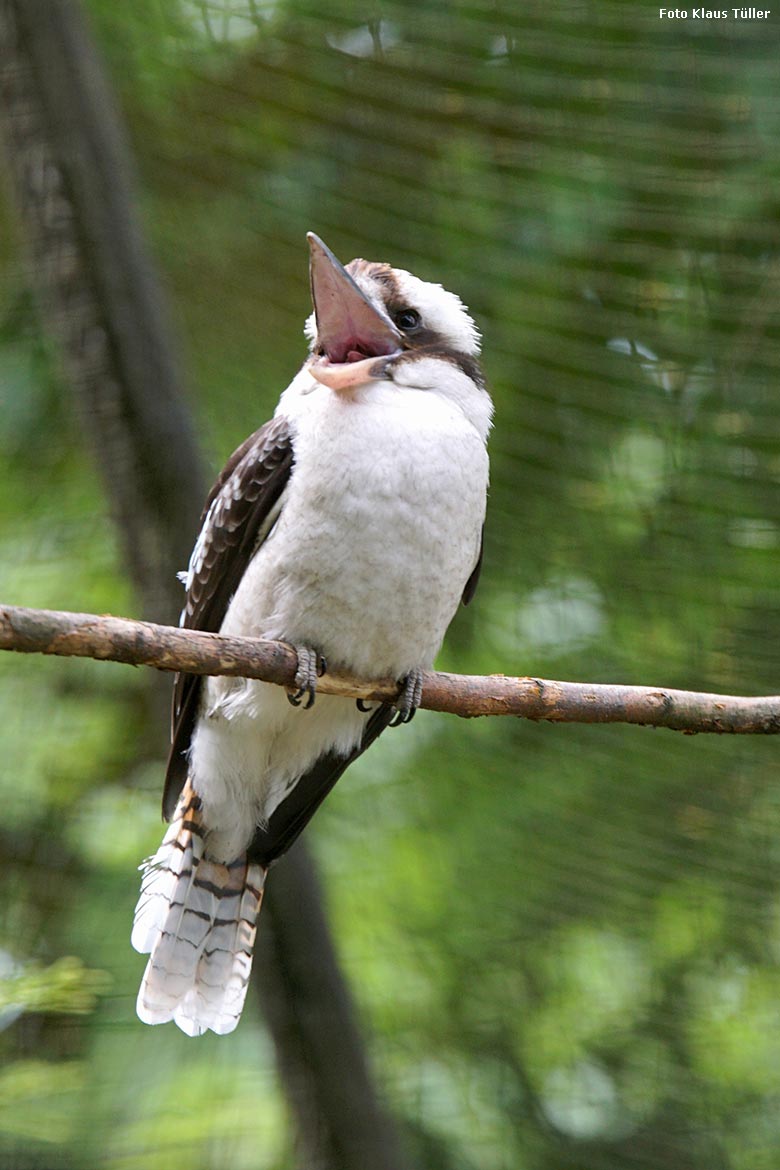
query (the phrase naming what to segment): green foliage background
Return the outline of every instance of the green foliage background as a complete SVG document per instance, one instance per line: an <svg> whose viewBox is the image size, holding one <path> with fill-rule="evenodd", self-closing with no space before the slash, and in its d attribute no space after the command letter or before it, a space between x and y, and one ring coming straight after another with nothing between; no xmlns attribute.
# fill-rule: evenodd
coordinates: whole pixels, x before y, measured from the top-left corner
<svg viewBox="0 0 780 1170"><path fill-rule="evenodd" d="M484 363L497 405L485 574L474 605L458 617L439 662L444 668L760 693L778 690L780 490L780 104L777 99L778 13L763 21L661 20L650 3L369 2L137 0L131 5L90 0L89 9L132 132L145 226L167 283L200 429L213 469L266 416L305 354L301 328L308 304L304 231L316 229L340 256L388 260L460 292L484 329ZM775 741L688 738L651 730L460 721L423 712L409 729L389 736L343 778L307 835L321 862L342 957L359 1002L378 1077L419 1161L431 1170L775 1169L780 1138L780 789ZM157 844L164 733L142 673L110 664L0 660L3 897L0 1167L285 1168L292 1164L286 1111L255 1005L233 1038L199 1040L138 1024L132 1005L143 962L128 946L138 861ZM30 301L12 215L3 207L0 237L0 597L11 603L134 614L100 488Z"/></svg>

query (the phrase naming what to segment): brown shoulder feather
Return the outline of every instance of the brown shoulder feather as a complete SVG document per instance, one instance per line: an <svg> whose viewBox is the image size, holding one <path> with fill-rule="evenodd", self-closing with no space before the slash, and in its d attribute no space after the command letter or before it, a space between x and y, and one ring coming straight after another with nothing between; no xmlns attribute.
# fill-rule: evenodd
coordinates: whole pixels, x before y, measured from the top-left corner
<svg viewBox="0 0 780 1170"><path fill-rule="evenodd" d="M190 562L185 603L180 624L186 628L219 632L231 599L256 549L273 525L275 508L287 483L294 458L292 437L289 422L280 416L271 420L244 441L227 462L210 493L204 508L201 527ZM187 753L196 716L200 689L200 675L177 674L174 685L172 716L172 738L163 797L163 814L170 820L187 776Z"/></svg>

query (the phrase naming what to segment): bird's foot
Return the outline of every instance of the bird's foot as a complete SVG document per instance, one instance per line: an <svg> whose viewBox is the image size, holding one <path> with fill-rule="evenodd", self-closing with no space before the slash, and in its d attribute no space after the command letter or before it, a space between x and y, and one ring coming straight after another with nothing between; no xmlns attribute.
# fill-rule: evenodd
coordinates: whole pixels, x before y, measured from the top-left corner
<svg viewBox="0 0 780 1170"><path fill-rule="evenodd" d="M402 688L397 698L393 704L396 713L390 725L395 727L411 721L421 703L423 686L423 672L420 668L416 668L407 675L402 684Z"/></svg>
<svg viewBox="0 0 780 1170"><path fill-rule="evenodd" d="M317 681L325 672L327 668L327 663L325 658L315 650L305 645L294 645L298 661L294 684L297 689L293 692L287 692L288 701L295 707L303 706L304 711L310 709L314 704L317 688Z"/></svg>

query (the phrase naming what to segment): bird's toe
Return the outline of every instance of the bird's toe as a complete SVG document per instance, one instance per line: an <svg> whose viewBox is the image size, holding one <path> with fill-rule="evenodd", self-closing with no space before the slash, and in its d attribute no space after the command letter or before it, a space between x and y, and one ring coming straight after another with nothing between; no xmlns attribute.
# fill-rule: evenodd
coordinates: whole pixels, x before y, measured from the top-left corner
<svg viewBox="0 0 780 1170"><path fill-rule="evenodd" d="M303 645L294 645L298 660L294 683L296 690L287 693L287 698L292 705L297 707L302 706L305 711L313 706L316 695L318 678L324 674L327 668L327 663L324 657L311 647Z"/></svg>
<svg viewBox="0 0 780 1170"><path fill-rule="evenodd" d="M400 692L394 703L396 714L390 726L398 726L411 721L420 705L422 697L423 683L423 670L415 667L403 680Z"/></svg>

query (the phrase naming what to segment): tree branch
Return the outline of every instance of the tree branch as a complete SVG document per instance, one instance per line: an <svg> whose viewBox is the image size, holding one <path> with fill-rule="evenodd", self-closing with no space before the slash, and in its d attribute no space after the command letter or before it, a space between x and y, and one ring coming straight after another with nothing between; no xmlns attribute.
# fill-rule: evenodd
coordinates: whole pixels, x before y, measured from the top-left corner
<svg viewBox="0 0 780 1170"><path fill-rule="evenodd" d="M462 716L509 715L556 722L642 724L691 733L780 734L780 696L748 698L655 687L565 682L501 675L475 676L425 672L421 707ZM284 643L218 635L114 617L0 606L0 648L20 652L86 657L154 667L161 670L255 678L292 689L297 663L295 651ZM375 701L392 701L398 694L398 682L388 679L365 682L337 673L326 673L318 683L320 692Z"/></svg>

